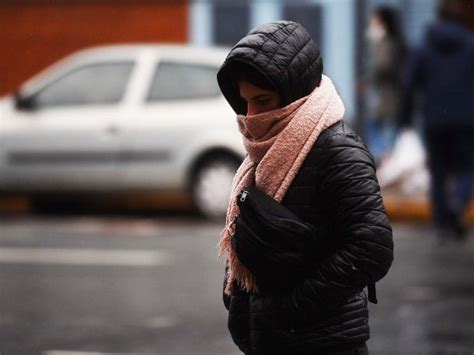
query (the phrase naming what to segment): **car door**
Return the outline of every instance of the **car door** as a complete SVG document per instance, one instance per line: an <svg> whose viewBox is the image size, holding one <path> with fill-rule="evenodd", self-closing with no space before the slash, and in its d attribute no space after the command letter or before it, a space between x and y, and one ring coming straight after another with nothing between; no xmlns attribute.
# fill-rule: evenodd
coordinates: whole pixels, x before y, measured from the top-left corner
<svg viewBox="0 0 474 355"><path fill-rule="evenodd" d="M135 63L132 59L122 60L94 61L78 65L39 88L33 93L17 101L18 108L14 108L2 118L1 147L4 157L2 181L9 189L30 190L79 190L112 189L116 180L115 167L117 156L117 128L116 123L122 109L121 103L127 88Z"/></svg>
<svg viewBox="0 0 474 355"><path fill-rule="evenodd" d="M218 66L196 61L191 58L176 57L154 58L150 60L147 80L143 80L143 93L130 115L122 117L120 124L120 149L123 163L118 167L122 182L126 188L138 187L169 191L180 190L184 187L186 174L185 164L188 160L185 154L189 154L187 148L199 133L206 129L212 129L210 125L206 125L207 114L223 104L216 78Z"/></svg>

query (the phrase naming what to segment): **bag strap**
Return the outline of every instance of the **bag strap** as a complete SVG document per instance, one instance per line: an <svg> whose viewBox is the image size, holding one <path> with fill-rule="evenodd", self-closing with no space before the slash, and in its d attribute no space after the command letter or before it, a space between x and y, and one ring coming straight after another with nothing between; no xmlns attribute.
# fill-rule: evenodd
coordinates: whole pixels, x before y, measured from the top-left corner
<svg viewBox="0 0 474 355"><path fill-rule="evenodd" d="M376 289L375 282L370 282L372 283L369 283L367 287L368 287L368 300L373 303L375 304L379 303L378 302L376 295Z"/></svg>

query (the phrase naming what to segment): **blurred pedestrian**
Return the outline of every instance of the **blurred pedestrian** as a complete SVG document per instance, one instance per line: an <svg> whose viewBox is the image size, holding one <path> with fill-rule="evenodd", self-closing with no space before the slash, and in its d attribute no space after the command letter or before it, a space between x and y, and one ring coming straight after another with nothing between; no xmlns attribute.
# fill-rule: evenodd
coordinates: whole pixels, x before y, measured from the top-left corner
<svg viewBox="0 0 474 355"><path fill-rule="evenodd" d="M396 118L400 96L402 70L405 58L405 41L402 34L397 10L387 6L380 6L375 9L369 19L366 35L369 42L369 60L368 71L363 86L368 110L368 114L365 126L365 135L369 149L374 156L377 163L390 152L394 140L396 124Z"/></svg>
<svg viewBox="0 0 474 355"><path fill-rule="evenodd" d="M405 85L404 94L399 120L400 126L411 126L413 119L413 103L416 92L421 92L423 99L423 114L422 125L427 152L428 164L431 177L431 200L434 225L441 242L452 236L462 241L466 235L466 227L464 221L464 215L471 197L474 165L474 36L466 26L465 13L462 0L444 0L439 2L438 11L438 20L428 27L424 39L411 58Z"/></svg>
<svg viewBox="0 0 474 355"><path fill-rule="evenodd" d="M369 337L367 295L362 289L369 285L369 299L376 302L374 283L386 274L393 260L392 232L383 204L376 176L373 158L359 137L343 122L344 106L330 78L322 74L323 64L319 49L306 30L298 22L278 21L254 28L232 48L217 75L220 88L237 115L237 122L248 154L235 175L226 220L219 245L221 254L227 257L223 296L225 306L229 311L228 326L235 344L246 354L368 354L366 343ZM255 231L239 229L235 219L240 213L237 197L242 190L253 184L297 216L315 231L302 247L303 253L293 252L272 234L262 246L263 235ZM305 264L307 268L288 279L275 274L282 262L291 270L294 264ZM302 243L296 236L288 235L289 243ZM257 245L263 252L256 256ZM246 258L253 253L253 259Z"/></svg>

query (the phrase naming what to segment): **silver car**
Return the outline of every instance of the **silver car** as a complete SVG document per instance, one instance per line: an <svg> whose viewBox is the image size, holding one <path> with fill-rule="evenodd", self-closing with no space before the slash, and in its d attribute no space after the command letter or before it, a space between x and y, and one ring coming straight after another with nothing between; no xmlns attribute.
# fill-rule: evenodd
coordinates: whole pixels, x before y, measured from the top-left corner
<svg viewBox="0 0 474 355"><path fill-rule="evenodd" d="M198 210L208 217L222 216L227 206L232 178L245 153L234 114L221 94L216 81L216 73L228 50L168 45L116 45L91 48L77 52L56 63L26 82L18 92L0 99L0 191L18 191L31 194L34 199L46 192L158 192L173 192L189 194Z"/></svg>

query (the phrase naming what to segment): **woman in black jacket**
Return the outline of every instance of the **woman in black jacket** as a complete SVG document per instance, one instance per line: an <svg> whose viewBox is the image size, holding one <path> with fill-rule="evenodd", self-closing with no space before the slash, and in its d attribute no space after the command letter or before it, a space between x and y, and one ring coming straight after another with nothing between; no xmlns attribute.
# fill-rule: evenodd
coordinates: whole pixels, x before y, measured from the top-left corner
<svg viewBox="0 0 474 355"><path fill-rule="evenodd" d="M393 260L392 232L383 204L375 172L374 161L363 142L343 121L344 107L330 79L322 74L323 65L319 50L305 29L297 22L279 21L260 26L252 30L233 47L218 73L219 86L229 103L238 115L237 120L248 154L235 176L225 226L220 239L220 253L227 257L224 285L224 303L229 312L228 325L232 338L241 351L248 355L345 354L367 354L366 342L369 337L367 297L363 289L369 285L369 298L375 302L374 283L386 274ZM254 184L294 213L315 231L299 255L281 245L269 245L256 264L248 256L255 251L239 237L243 232L233 223L239 212L236 199L242 187ZM278 259L291 269L295 259L306 265L305 272L295 273L293 279L275 283L275 272L282 269L273 265L272 252L287 253L287 260Z"/></svg>

